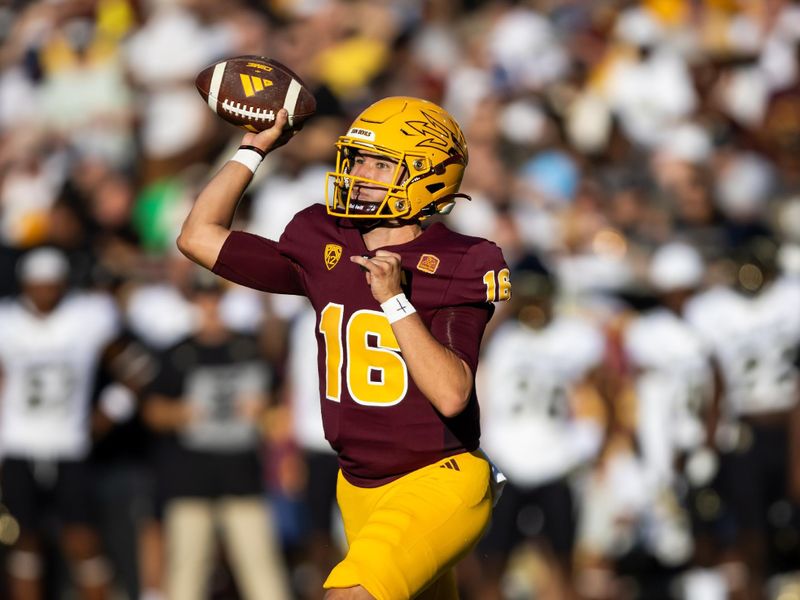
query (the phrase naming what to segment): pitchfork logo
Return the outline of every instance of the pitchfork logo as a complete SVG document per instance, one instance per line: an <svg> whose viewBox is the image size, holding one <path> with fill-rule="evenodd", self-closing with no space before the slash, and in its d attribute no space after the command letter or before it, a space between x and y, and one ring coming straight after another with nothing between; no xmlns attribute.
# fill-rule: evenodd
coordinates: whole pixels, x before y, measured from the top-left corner
<svg viewBox="0 0 800 600"><path fill-rule="evenodd" d="M405 126L411 130L403 130L403 133L411 136L420 135L426 138L415 144L419 147L431 147L446 151L451 143L455 146L462 155L466 153L463 151L464 141L455 138L449 129L438 119L431 113L422 110L421 113L426 120L407 121Z"/></svg>

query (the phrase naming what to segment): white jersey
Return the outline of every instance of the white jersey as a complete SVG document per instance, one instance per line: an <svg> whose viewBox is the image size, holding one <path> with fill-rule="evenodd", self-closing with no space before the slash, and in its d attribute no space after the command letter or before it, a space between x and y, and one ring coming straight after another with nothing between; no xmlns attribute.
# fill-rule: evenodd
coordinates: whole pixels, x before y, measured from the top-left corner
<svg viewBox="0 0 800 600"><path fill-rule="evenodd" d="M189 302L175 286L165 283L137 286L128 297L126 309L126 319L133 332L147 344L152 347L161 350L165 349L191 334L196 327L196 317Z"/></svg>
<svg viewBox="0 0 800 600"><path fill-rule="evenodd" d="M691 450L701 445L706 440L702 412L710 404L713 392L713 373L710 361L710 350L695 330L675 313L663 308L646 313L631 322L624 334L624 347L627 358L636 371L635 384L637 399L637 424L639 440L645 462L657 478L666 483L671 479L673 458L676 452Z"/></svg>
<svg viewBox="0 0 800 600"><path fill-rule="evenodd" d="M5 456L25 458L78 459L87 456L90 446L89 418L91 394L98 361L102 349L118 332L118 315L112 298L102 294L76 294L67 296L49 315L40 316L19 302L11 301L0 305L0 361L4 376L0 399L0 445Z"/></svg>
<svg viewBox="0 0 800 600"><path fill-rule="evenodd" d="M726 408L731 416L776 412L791 408L797 400L799 380L794 361L800 341L800 281L786 278L776 281L752 299L725 288L715 288L695 298L687 305L686 318L713 348L721 369L725 387Z"/></svg>
<svg viewBox="0 0 800 600"><path fill-rule="evenodd" d="M482 446L512 482L524 485L537 485L561 477L594 455L599 448L602 434L599 425L591 421L577 419L572 411L571 402L573 391L602 360L605 348L605 337L595 326L578 319L559 316L544 329L534 330L516 321L510 321L500 326L489 342L481 362Z"/></svg>
<svg viewBox="0 0 800 600"><path fill-rule="evenodd" d="M316 314L309 304L299 315L292 325L289 356L290 399L291 403L295 438L301 448L312 451L334 453L325 437L321 414L319 380L317 369L317 342L315 334L316 322Z"/></svg>
<svg viewBox="0 0 800 600"><path fill-rule="evenodd" d="M165 349L191 334L197 327L197 312L190 301L175 286L165 283L158 283L136 287L128 297L126 311L126 319L133 332L152 348ZM242 333L253 333L263 319L263 305L260 293L238 286L234 286L223 293L220 305L221 319L231 330Z"/></svg>

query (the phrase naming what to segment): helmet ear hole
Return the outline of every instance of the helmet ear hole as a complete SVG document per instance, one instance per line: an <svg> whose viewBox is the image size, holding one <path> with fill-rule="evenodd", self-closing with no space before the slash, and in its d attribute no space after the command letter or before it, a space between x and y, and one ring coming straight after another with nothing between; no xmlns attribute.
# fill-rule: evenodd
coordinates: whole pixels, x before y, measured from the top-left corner
<svg viewBox="0 0 800 600"><path fill-rule="evenodd" d="M437 183L430 184L426 186L426 189L429 193L434 194L445 187L445 184L441 182L437 182Z"/></svg>

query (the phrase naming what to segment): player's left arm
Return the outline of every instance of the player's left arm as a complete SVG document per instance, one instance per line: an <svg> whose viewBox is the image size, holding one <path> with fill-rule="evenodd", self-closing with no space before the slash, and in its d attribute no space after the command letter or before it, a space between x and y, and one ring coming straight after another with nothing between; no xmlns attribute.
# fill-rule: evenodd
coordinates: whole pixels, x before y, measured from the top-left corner
<svg viewBox="0 0 800 600"><path fill-rule="evenodd" d="M474 381L474 375L467 363L433 336L418 315L415 313L394 323L392 328L411 376L421 391L442 415L449 418L457 416L467 407Z"/></svg>
<svg viewBox="0 0 800 600"><path fill-rule="evenodd" d="M415 312L391 324L410 374L419 389L443 416L451 418L459 414L466 408L472 393L474 378L473 368L452 349L441 343L431 332ZM379 249L373 259L354 255L351 260L363 267L374 298L381 304L401 293L401 258L398 254ZM484 323L476 336L480 337ZM481 341L477 338L476 345Z"/></svg>
<svg viewBox="0 0 800 600"><path fill-rule="evenodd" d="M152 381L158 368L155 356L129 332L125 331L115 336L102 350L98 366L102 374L102 378L109 380L99 391L95 400L96 404L92 417L92 429L95 436L100 437L111 431L115 426L128 420L139 410L142 392Z"/></svg>

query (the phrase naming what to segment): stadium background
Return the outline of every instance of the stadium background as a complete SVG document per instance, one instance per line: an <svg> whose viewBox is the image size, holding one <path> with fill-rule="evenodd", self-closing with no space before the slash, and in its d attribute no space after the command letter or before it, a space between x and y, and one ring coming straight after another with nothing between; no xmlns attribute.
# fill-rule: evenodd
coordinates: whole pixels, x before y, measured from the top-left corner
<svg viewBox="0 0 800 600"><path fill-rule="evenodd" d="M317 95L319 114L288 146L269 156L244 198L235 226L276 239L295 211L324 199L323 174L334 159L334 139L359 110L382 95L415 95L439 102L461 122L469 144L470 164L462 189L473 201L460 203L446 221L456 230L497 241L510 265L536 252L557 277L561 309L588 317L606 333L609 350L603 369L616 378L627 376L620 338L631 316L655 304L647 270L654 249L675 239L692 243L707 261L704 285L759 286L740 268L747 257L778 264L784 276L800 277L800 3L788 0L518 1L230 0L9 0L0 5L0 297L17 294L15 264L24 251L46 243L64 249L71 261L73 286L106 290L114 295L127 328L156 351L191 330L191 311L180 303L180 294L193 275L173 243L197 189L236 148L241 133L212 115L193 88L194 75L221 57L250 54L276 57L301 75ZM265 359L274 367L276 407L266 425L264 484L299 591L308 564L303 498L306 467L293 428L292 331L303 312L302 302L233 290L228 303L230 327L262 337ZM628 489L639 484L622 471L601 497L587 494L580 503L617 506L610 525L576 546L576 581L604 569L619 586L619 597L669 598L671 576L680 571L636 550L649 506ZM615 455L636 457L636 400L622 395L612 399L611 441L583 476L612 478ZM789 590L786 576L800 566L796 517L778 523L780 558L773 566L772 590ZM142 459L144 441L112 429L94 452L99 465ZM524 573L537 573L535 562L509 579L510 597L534 597ZM0 515L0 557L15 538L13 515ZM222 564L215 575L216 597L233 597L232 583Z"/></svg>

